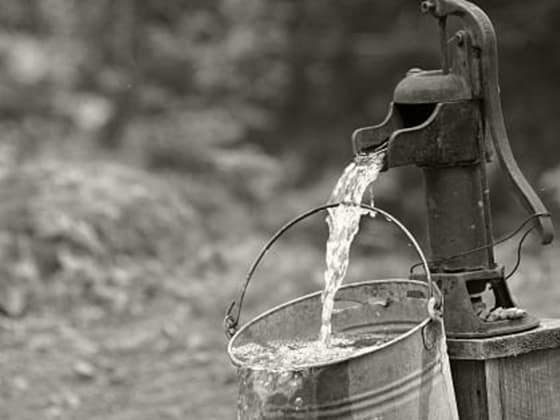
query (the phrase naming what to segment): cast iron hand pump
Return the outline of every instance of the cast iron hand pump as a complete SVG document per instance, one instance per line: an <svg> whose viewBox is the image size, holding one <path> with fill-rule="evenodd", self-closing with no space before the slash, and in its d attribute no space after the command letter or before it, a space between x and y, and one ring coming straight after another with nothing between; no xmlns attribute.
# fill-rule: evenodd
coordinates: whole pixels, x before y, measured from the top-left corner
<svg viewBox="0 0 560 420"><path fill-rule="evenodd" d="M505 281L503 267L495 263L493 252L490 206L485 164L490 160L492 145L501 165L523 205L536 219L543 244L551 243L554 235L552 223L545 206L522 174L511 151L502 112L498 80L497 45L493 26L486 14L474 4L464 0L429 0L421 2L421 10L437 18L440 28L442 55L442 69L431 71L412 69L396 87L392 104L385 120L379 125L359 129L353 134L354 153L365 153L382 148L387 148L385 168L416 164L424 170L428 216L428 232L432 257L431 270L444 293L446 306L445 321L449 337L482 337L524 330L538 326L538 320L530 315L520 319L486 322L478 317L476 307L480 305L481 295L489 283L494 291L496 306L513 307L513 302ZM447 21L449 17L457 18L463 27L450 37L447 32ZM475 248L479 251L465 253Z"/></svg>

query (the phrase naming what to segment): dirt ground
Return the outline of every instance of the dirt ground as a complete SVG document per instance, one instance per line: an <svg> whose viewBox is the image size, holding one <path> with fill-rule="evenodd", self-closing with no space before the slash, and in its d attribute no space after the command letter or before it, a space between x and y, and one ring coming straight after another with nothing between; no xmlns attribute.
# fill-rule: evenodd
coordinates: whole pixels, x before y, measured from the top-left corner
<svg viewBox="0 0 560 420"><path fill-rule="evenodd" d="M3 321L0 327L0 340L2 347L0 366L2 377L0 384L0 418L7 420L58 419L234 419L235 395L235 373L228 362L225 351L225 339L218 326L204 319L193 318L181 303L163 298L140 316L85 322L59 314L44 314L17 321Z"/></svg>

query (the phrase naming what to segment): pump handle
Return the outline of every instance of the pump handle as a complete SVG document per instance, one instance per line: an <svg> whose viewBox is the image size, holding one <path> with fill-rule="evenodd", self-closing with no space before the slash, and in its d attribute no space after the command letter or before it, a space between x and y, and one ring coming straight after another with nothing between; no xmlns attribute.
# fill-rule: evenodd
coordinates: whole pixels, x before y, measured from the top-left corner
<svg viewBox="0 0 560 420"><path fill-rule="evenodd" d="M530 185L519 168L511 149L504 120L500 96L498 76L497 43L494 28L488 16L478 6L465 0L426 0L421 3L421 11L430 13L440 20L452 16L460 17L470 31L473 38L474 45L480 49L480 56L482 93L484 102L484 124L485 138L491 137L494 147L502 168L505 172L516 193L519 197L523 206L532 214L542 214L548 212L542 201ZM540 217L537 221L542 244L549 244L554 239L554 230L551 218L547 217Z"/></svg>

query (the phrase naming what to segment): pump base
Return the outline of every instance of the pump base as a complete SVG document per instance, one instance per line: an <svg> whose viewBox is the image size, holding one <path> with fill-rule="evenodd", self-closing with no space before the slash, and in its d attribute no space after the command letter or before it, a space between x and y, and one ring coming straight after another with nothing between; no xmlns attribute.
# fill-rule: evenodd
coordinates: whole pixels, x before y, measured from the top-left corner
<svg viewBox="0 0 560 420"><path fill-rule="evenodd" d="M560 325L560 319L542 320L539 328L520 333L480 339L448 339L447 343L459 413L461 420L547 420L557 418L560 414Z"/></svg>
<svg viewBox="0 0 560 420"><path fill-rule="evenodd" d="M474 286L482 290L489 284L493 290L496 300L496 305L506 308L515 306L504 279L502 266L495 267L497 268L453 273L432 273L432 277L440 289L444 297L444 320L447 338L466 339L492 337L516 333L533 329L539 326L540 321L535 317L528 314L521 318L512 320L486 321L480 318L473 309L472 296L469 292L469 287ZM425 275L412 275L410 279L425 280Z"/></svg>

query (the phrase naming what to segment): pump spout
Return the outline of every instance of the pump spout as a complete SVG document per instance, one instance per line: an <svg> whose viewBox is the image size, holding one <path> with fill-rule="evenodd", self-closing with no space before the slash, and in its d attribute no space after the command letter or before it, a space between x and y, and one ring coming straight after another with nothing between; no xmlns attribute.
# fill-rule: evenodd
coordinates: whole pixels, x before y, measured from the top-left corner
<svg viewBox="0 0 560 420"><path fill-rule="evenodd" d="M384 148L386 148L388 142L392 134L403 127L402 119L400 117L399 113L395 112L395 106L391 102L387 115L383 121L376 125L360 128L355 130L352 135L352 142L353 150L355 155L372 153Z"/></svg>
<svg viewBox="0 0 560 420"><path fill-rule="evenodd" d="M477 160L479 153L477 142L464 141L466 135L476 135L480 129L477 107L471 103L451 102L434 105L421 104L417 105L391 104L388 115L381 124L356 130L352 135L354 151L357 154L373 152L385 148L386 152L386 160L384 169L415 164L422 167L427 166L442 166L463 165Z"/></svg>

